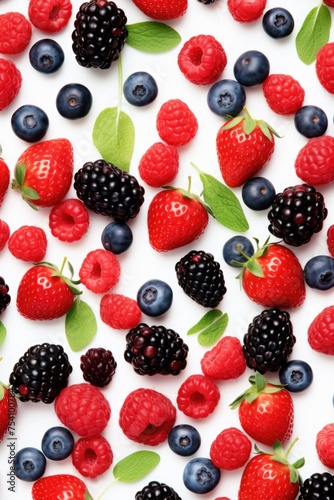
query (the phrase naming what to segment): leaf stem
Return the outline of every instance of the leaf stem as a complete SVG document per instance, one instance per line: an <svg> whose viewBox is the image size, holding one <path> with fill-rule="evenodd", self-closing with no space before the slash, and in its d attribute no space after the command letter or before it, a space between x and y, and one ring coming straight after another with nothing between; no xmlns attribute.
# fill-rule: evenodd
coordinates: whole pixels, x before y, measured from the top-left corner
<svg viewBox="0 0 334 500"><path fill-rule="evenodd" d="M102 498L107 492L111 487L111 486L118 480L114 478L101 493L97 498L96 500L101 500Z"/></svg>
<svg viewBox="0 0 334 500"><path fill-rule="evenodd" d="M122 60L122 56L121 53L117 61L118 65L118 103L117 107L116 128L116 134L118 134L119 126L119 121L121 112L122 104L122 97L123 89L122 91L123 85L123 75Z"/></svg>

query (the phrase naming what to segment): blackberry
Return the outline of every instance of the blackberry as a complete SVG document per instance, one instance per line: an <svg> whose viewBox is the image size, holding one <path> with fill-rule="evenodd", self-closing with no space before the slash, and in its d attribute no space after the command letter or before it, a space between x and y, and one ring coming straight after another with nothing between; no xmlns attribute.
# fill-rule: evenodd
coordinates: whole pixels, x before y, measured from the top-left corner
<svg viewBox="0 0 334 500"><path fill-rule="evenodd" d="M72 368L67 355L61 345L44 343L32 346L27 350L14 366L9 378L11 392L15 393L20 400L24 402L28 401L37 402L42 402L48 404L52 403L61 391L61 390L67 386L69 376L72 372Z"/></svg>
<svg viewBox="0 0 334 500"><path fill-rule="evenodd" d="M75 173L74 180L74 188L79 199L82 200L86 207L98 214L111 217L118 222L126 222L130 219L136 217L144 200L144 188L140 186L136 178L130 174L123 171L111 163L108 163L102 159L92 162L87 162Z"/></svg>
<svg viewBox="0 0 334 500"><path fill-rule="evenodd" d="M300 488L298 500L334 500L334 476L329 472L324 472L322 473L315 473L305 480Z"/></svg>
<svg viewBox="0 0 334 500"><path fill-rule="evenodd" d="M91 67L103 69L109 68L113 62L117 60L124 46L128 33L126 28L127 18L123 10L117 7L114 2L105 0L92 0L82 4L77 12L72 35L72 49L79 64L84 67Z"/></svg>
<svg viewBox="0 0 334 500"><path fill-rule="evenodd" d="M9 288L2 276L1 278L0 276L0 314L2 314L5 310L9 304L11 300L11 298L8 292L9 292Z"/></svg>
<svg viewBox="0 0 334 500"><path fill-rule="evenodd" d="M293 333L293 326L290 320L290 314L286 311L281 310L278 308L270 308L262 311L259 315L255 316L246 333L243 340L243 351L247 366L263 374L268 371L274 372L279 370L282 365L286 362L293 349L296 339Z"/></svg>
<svg viewBox="0 0 334 500"><path fill-rule="evenodd" d="M89 348L87 352L80 357L80 367L83 373L84 380L98 387L104 387L110 383L115 372L117 364L111 351L103 348Z"/></svg>
<svg viewBox="0 0 334 500"><path fill-rule="evenodd" d="M127 362L132 364L134 371L140 375L153 375L157 374L168 375L177 375L187 366L188 346L184 343L182 338L174 330L165 328L164 326L149 326L145 323L141 323L136 327L130 330L126 336L126 348L124 354L124 358Z"/></svg>
<svg viewBox="0 0 334 500"><path fill-rule="evenodd" d="M211 4L217 1L218 0L198 0L198 2L203 3L201 4L207 5Z"/></svg>
<svg viewBox="0 0 334 500"><path fill-rule="evenodd" d="M199 304L205 307L216 308L221 301L226 291L224 276L219 263L215 261L213 255L204 251L198 251L192 250L179 261L175 267L178 283L187 295Z"/></svg>
<svg viewBox="0 0 334 500"><path fill-rule="evenodd" d="M182 500L180 496L174 491L174 489L164 483L161 483L157 481L150 481L142 490L137 492L135 496L135 500Z"/></svg>
<svg viewBox="0 0 334 500"><path fill-rule="evenodd" d="M323 222L326 218L328 213L323 196L320 192L316 191L315 187L306 184L302 184L285 188L282 193L277 194L268 213L268 219L270 223L268 228L271 233L278 238L282 239L287 244L293 246L300 246L309 242L313 235L321 230L323 226Z"/></svg>

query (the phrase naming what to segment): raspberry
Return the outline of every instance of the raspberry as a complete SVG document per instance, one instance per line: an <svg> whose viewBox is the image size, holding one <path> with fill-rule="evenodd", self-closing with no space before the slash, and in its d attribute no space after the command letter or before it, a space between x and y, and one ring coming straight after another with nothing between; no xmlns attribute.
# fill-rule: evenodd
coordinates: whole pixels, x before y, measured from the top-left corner
<svg viewBox="0 0 334 500"><path fill-rule="evenodd" d="M81 438L75 443L71 456L73 465L82 476L93 478L98 477L109 469L113 461L113 453L110 445L107 439L102 436L96 436Z"/></svg>
<svg viewBox="0 0 334 500"><path fill-rule="evenodd" d="M320 83L329 93L334 94L334 42L328 42L320 48L320 49L317 53L315 64L316 74Z"/></svg>
<svg viewBox="0 0 334 500"><path fill-rule="evenodd" d="M7 13L0 15L0 53L5 54L17 54L23 52L29 43L32 35L32 28L31 24L25 16L18 12L7 12Z"/></svg>
<svg viewBox="0 0 334 500"><path fill-rule="evenodd" d="M334 423L329 423L322 428L317 434L316 439L316 448L319 459L322 463L324 465L329 468L334 468Z"/></svg>
<svg viewBox="0 0 334 500"><path fill-rule="evenodd" d="M139 174L142 180L152 187L160 187L173 181L178 172L179 166L179 158L178 151L175 146L165 144L161 142L156 142L145 152L140 161L138 169L139 170Z"/></svg>
<svg viewBox="0 0 334 500"><path fill-rule="evenodd" d="M283 74L271 74L266 79L262 85L265 98L270 109L276 113L282 115L290 115L294 114L302 107L305 95L305 92L299 82L289 75Z"/></svg>
<svg viewBox="0 0 334 500"><path fill-rule="evenodd" d="M312 349L323 354L334 355L334 306L328 306L323 309L312 321L308 328L308 342Z"/></svg>
<svg viewBox="0 0 334 500"><path fill-rule="evenodd" d="M201 368L204 375L214 380L226 380L235 379L242 375L246 369L246 362L243 354L241 342L238 338L230 336L226 336L221 339L218 342L211 350L206 351L201 360Z"/></svg>
<svg viewBox="0 0 334 500"><path fill-rule="evenodd" d="M227 57L223 47L220 42L210 35L198 35L190 38L183 46L179 52L177 62L180 69L184 76L191 82L198 85L205 85L214 83L225 69L227 62Z"/></svg>
<svg viewBox="0 0 334 500"><path fill-rule="evenodd" d="M79 277L81 281L87 289L95 293L104 293L108 291L118 283L121 271L119 262L116 256L110 251L103 249L97 249L89 252L84 259L79 270Z"/></svg>
<svg viewBox="0 0 334 500"><path fill-rule="evenodd" d="M12 233L8 241L8 248L12 255L18 259L29 262L38 262L42 261L46 253L47 247L47 238L45 232L41 227L25 225L19 228Z"/></svg>
<svg viewBox="0 0 334 500"><path fill-rule="evenodd" d="M29 0L28 15L31 22L34 26L42 31L49 33L55 33L61 31L67 24L71 16L72 10L72 4L70 0Z"/></svg>
<svg viewBox="0 0 334 500"><path fill-rule="evenodd" d="M111 415L111 409L108 401L100 389L88 383L84 383L73 384L62 390L55 400L54 404L54 408L57 416L62 423L72 431L77 433L80 437L90 437L101 433L107 425Z"/></svg>
<svg viewBox="0 0 334 500"><path fill-rule="evenodd" d="M52 235L62 241L71 243L72 242L80 240L85 234L89 227L89 214L84 204L80 200L73 198L62 200L62 201L53 206L49 214L49 225Z"/></svg>
<svg viewBox="0 0 334 500"><path fill-rule="evenodd" d="M4 248L10 236L10 230L9 226L4 220L0 219L0 251Z"/></svg>
<svg viewBox="0 0 334 500"><path fill-rule="evenodd" d="M13 62L4 58L0 58L0 111L4 109L10 105L19 92L22 82L22 77L21 73Z"/></svg>
<svg viewBox="0 0 334 500"><path fill-rule="evenodd" d="M215 409L220 399L220 393L218 387L210 379L203 375L199 374L195 374L188 377L181 385L178 391L177 398L177 405L179 410L183 412L187 416L196 419L208 417Z"/></svg>
<svg viewBox="0 0 334 500"><path fill-rule="evenodd" d="M198 128L198 122L196 117L185 102L178 99L171 99L163 103L158 112L156 122L157 131L161 139L168 144L178 147L189 143L196 135Z"/></svg>
<svg viewBox="0 0 334 500"><path fill-rule="evenodd" d="M225 429L219 433L212 443L210 449L210 457L215 466L221 469L228 470L235 470L244 466L249 459L252 447L252 443L245 433L234 427L230 427Z"/></svg>
<svg viewBox="0 0 334 500"><path fill-rule="evenodd" d="M119 420L119 424L123 432L130 440L147 445L154 446L158 445L166 440L170 431L174 425L176 418L176 409L169 398L161 393L149 388L140 388L130 392L124 401L120 411Z"/></svg>
<svg viewBox="0 0 334 500"><path fill-rule="evenodd" d="M315 186L317 185L328 184L334 180L334 138L330 136L324 135L323 136L311 138L307 142L300 150L295 160L294 164L296 173L298 177L308 184Z"/></svg>
<svg viewBox="0 0 334 500"><path fill-rule="evenodd" d="M334 257L334 224L330 226L327 231L327 244L328 250L331 256ZM1 228L0 230L0 236L1 234Z"/></svg>
<svg viewBox="0 0 334 500"><path fill-rule="evenodd" d="M229 11L235 20L242 23L252 22L255 21L261 17L263 13L266 6L267 0L227 0L227 6Z"/></svg>
<svg viewBox="0 0 334 500"><path fill-rule="evenodd" d="M137 302L133 299L120 294L107 294L102 297L100 304L100 316L103 322L112 328L117 329L130 329L136 327L140 321L142 314Z"/></svg>

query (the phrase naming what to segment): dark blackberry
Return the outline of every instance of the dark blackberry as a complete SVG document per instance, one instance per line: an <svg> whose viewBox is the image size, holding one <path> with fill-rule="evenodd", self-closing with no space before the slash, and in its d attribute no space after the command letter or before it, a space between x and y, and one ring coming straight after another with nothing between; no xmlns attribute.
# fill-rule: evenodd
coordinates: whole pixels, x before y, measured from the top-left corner
<svg viewBox="0 0 334 500"><path fill-rule="evenodd" d="M302 184L285 188L283 192L277 194L268 213L268 219L270 223L268 227L269 231L275 236L283 240L287 245L298 246L308 243L313 235L321 230L323 226L323 222L326 218L328 213L323 196L320 192L316 191L315 187L306 184Z"/></svg>
<svg viewBox="0 0 334 500"><path fill-rule="evenodd" d="M44 343L32 346L27 350L14 366L9 378L10 387L11 391L22 401L42 402L48 404L53 402L63 388L67 386L69 376L72 372L72 368L67 355L61 345Z"/></svg>
<svg viewBox="0 0 334 500"><path fill-rule="evenodd" d="M124 46L128 33L126 28L127 18L122 9L118 8L114 2L105 0L92 0L82 4L77 13L72 34L72 48L77 61L81 66L105 69L109 68L113 62L117 60Z"/></svg>
<svg viewBox="0 0 334 500"><path fill-rule="evenodd" d="M298 500L334 500L334 476L329 472L324 472L322 473L314 473L308 478L304 480L299 492Z"/></svg>
<svg viewBox="0 0 334 500"><path fill-rule="evenodd" d="M80 367L83 373L84 380L98 387L104 387L110 383L115 372L117 364L111 351L103 348L89 348L87 352L80 357Z"/></svg>
<svg viewBox="0 0 334 500"><path fill-rule="evenodd" d="M253 319L248 328L248 332L244 335L243 344L243 351L246 361L247 366L263 374L268 371L274 372L279 370L282 365L286 362L293 349L296 339L293 333L293 326L291 322L289 313L278 308L265 309Z"/></svg>
<svg viewBox="0 0 334 500"><path fill-rule="evenodd" d="M136 217L144 200L144 188L140 186L136 178L130 174L120 169L113 164L100 159L94 162L87 162L75 173L74 180L74 188L79 199L82 200L86 207L98 214L111 217L118 222L126 222L130 219Z"/></svg>
<svg viewBox="0 0 334 500"><path fill-rule="evenodd" d="M174 330L165 328L164 326L149 326L145 323L141 323L136 327L130 330L126 336L126 348L124 354L124 359L133 366L135 372L141 375L153 375L157 374L168 375L177 375L187 366L188 346L184 343L182 338Z"/></svg>
<svg viewBox="0 0 334 500"><path fill-rule="evenodd" d="M9 288L2 276L1 278L0 276L0 314L2 314L5 310L9 304L11 300L11 298L8 292L9 292Z"/></svg>
<svg viewBox="0 0 334 500"><path fill-rule="evenodd" d="M182 500L180 496L174 491L174 489L164 483L161 483L157 481L151 481L141 490L137 492L135 496L135 500Z"/></svg>
<svg viewBox="0 0 334 500"><path fill-rule="evenodd" d="M207 5L211 4L217 1L218 0L198 0L198 2L203 3L201 4Z"/></svg>
<svg viewBox="0 0 334 500"><path fill-rule="evenodd" d="M210 253L192 250L179 261L175 267L178 283L187 295L199 304L205 307L216 308L221 301L226 291L224 276L219 264Z"/></svg>

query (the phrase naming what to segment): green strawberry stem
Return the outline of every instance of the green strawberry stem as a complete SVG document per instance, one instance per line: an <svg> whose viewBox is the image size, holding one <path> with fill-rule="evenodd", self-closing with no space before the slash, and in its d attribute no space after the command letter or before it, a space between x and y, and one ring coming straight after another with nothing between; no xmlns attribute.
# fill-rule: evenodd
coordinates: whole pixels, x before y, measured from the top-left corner
<svg viewBox="0 0 334 500"><path fill-rule="evenodd" d="M264 452L259 449L256 444L254 446L256 453L261 454L270 455L273 460L283 464L287 466L289 470L291 483L301 482L301 478L298 469L304 466L305 462L305 458L301 458L291 464L288 460L288 457L293 447L298 440L296 437L289 446L285 452L284 448L282 444L279 440L276 440L273 446L273 453Z"/></svg>
<svg viewBox="0 0 334 500"><path fill-rule="evenodd" d="M54 270L52 277L58 277L62 278L64 282L68 285L71 290L73 294L77 296L82 294L82 291L76 287L82 282L79 280L73 280L74 272L73 266L67 261L67 257L64 258L61 266L59 270L58 267L51 263L45 261L37 263L36 265L47 267ZM70 277L68 277L63 274L64 269L66 262L70 271Z"/></svg>
<svg viewBox="0 0 334 500"><path fill-rule="evenodd" d="M284 387L284 385L271 382L267 381L260 372L256 372L254 377L253 375L249 377L250 387L239 396L229 405L231 409L236 409L245 399L248 403L252 403L262 393L273 393L281 391Z"/></svg>
<svg viewBox="0 0 334 500"><path fill-rule="evenodd" d="M241 280L244 270L246 269L256 276L259 277L265 277L261 266L258 262L257 259L263 256L267 253L269 246L273 243L269 243L270 235L261 247L259 245L259 241L257 238L253 238L256 243L256 250L252 256L250 256L245 253L239 248L238 249L240 253L246 260L246 262L240 262L233 260L230 262L237 267L241 267L242 269L240 273L235 278Z"/></svg>
<svg viewBox="0 0 334 500"><path fill-rule="evenodd" d="M243 111L246 116L239 115L235 117L230 117L228 121L222 128L226 130L233 128L240 123L243 122L243 130L246 135L251 134L257 126L258 126L266 138L272 141L273 139L272 134L279 138L282 138L268 123L261 119L254 119L250 114L246 107L244 107Z"/></svg>

